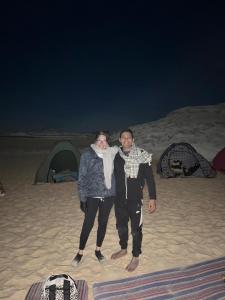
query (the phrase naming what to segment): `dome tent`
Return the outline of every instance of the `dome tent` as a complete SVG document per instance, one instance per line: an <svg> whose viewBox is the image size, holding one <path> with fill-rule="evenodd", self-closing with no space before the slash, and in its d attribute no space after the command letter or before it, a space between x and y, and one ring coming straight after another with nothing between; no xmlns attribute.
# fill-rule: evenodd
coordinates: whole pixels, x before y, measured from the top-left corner
<svg viewBox="0 0 225 300"><path fill-rule="evenodd" d="M218 152L214 158L212 163L213 167L215 170L225 172L225 147L220 151Z"/></svg>
<svg viewBox="0 0 225 300"><path fill-rule="evenodd" d="M157 166L157 172L160 176L164 178L181 177L185 177L189 176L194 177L216 177L216 172L212 168L209 162L200 154L196 151L194 147L187 143L173 143L164 151L159 160Z"/></svg>
<svg viewBox="0 0 225 300"><path fill-rule="evenodd" d="M41 183L50 182L54 182L67 181L76 180L78 176L78 170L80 158L80 154L78 150L71 142L67 141L61 141L55 145L46 158L42 163L38 169L35 176L34 184Z"/></svg>

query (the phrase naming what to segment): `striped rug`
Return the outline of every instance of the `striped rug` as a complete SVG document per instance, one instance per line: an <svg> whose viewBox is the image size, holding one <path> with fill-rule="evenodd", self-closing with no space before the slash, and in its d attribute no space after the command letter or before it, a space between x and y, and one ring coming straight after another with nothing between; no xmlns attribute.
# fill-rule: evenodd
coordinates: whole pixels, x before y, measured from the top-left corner
<svg viewBox="0 0 225 300"><path fill-rule="evenodd" d="M152 299L159 300L167 299L198 300L212 300L225 299L225 284L223 276L225 276L225 257L220 258L200 263L183 268L179 268L166 270L118 280L104 282L94 283L93 288L94 300L100 300L105 299L128 300Z"/></svg>

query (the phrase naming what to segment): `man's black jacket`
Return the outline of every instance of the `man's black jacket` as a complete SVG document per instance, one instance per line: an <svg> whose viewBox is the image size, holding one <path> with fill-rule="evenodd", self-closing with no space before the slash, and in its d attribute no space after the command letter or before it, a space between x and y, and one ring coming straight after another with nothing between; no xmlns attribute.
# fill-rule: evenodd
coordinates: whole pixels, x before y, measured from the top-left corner
<svg viewBox="0 0 225 300"><path fill-rule="evenodd" d="M139 169L137 178L127 178L127 186L126 184L124 168L125 161L124 160L120 155L121 154L117 153L114 160L114 170L116 185L116 198L129 199L143 199L143 188L146 180L150 199L156 199L156 191L154 178L152 168L148 163L139 165Z"/></svg>

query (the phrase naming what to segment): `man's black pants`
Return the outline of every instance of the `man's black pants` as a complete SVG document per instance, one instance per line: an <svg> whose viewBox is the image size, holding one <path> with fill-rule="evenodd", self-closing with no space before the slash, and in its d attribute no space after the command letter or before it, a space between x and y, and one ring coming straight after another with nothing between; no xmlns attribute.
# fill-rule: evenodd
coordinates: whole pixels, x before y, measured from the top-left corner
<svg viewBox="0 0 225 300"><path fill-rule="evenodd" d="M116 224L120 241L119 242L122 249L127 249L128 241L128 224L130 219L131 225L131 230L133 241L132 253L134 257L138 257L141 253L142 235L142 199L123 199L118 197L115 201L115 206Z"/></svg>

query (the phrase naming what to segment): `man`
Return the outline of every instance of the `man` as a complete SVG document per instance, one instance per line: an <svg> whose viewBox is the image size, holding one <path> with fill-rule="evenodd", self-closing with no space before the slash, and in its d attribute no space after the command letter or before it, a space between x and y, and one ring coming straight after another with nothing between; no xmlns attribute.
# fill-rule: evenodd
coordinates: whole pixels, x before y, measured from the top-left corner
<svg viewBox="0 0 225 300"><path fill-rule="evenodd" d="M152 159L150 154L144 150L135 146L134 141L133 133L129 128L121 131L119 140L122 146L116 156L114 162L114 169L116 184L116 193L115 206L116 224L120 241L121 250L111 255L111 259L117 259L127 254L128 234L128 222L131 221L131 229L133 240L132 258L129 264L127 265L126 270L130 272L134 271L137 267L139 263L139 255L141 254L142 232L142 210L143 188L146 180L150 199L148 206L149 213L153 213L156 209L156 192L154 179L152 169L150 164Z"/></svg>

